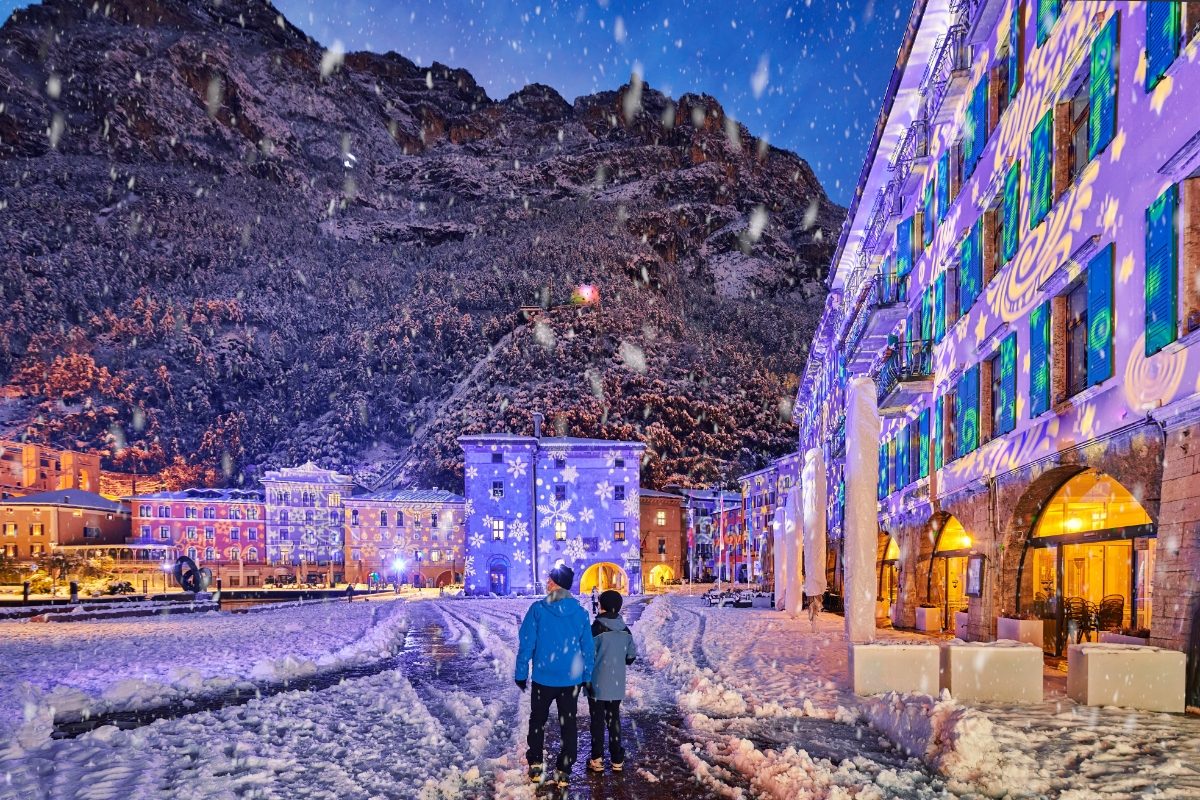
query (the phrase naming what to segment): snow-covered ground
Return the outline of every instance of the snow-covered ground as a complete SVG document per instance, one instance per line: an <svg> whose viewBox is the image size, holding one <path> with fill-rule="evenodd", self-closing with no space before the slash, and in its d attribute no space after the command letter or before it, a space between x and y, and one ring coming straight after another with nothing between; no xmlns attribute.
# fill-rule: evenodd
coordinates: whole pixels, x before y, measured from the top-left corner
<svg viewBox="0 0 1200 800"><path fill-rule="evenodd" d="M814 633L808 622L771 611L707 608L694 598L668 597L650 606L636 632L653 664L678 687L677 700L695 731L708 737L706 745L684 754L716 786L724 773L749 779L755 794L776 798L919 797L944 795L1083 798L1150 797L1200 798L1200 720L1193 717L1080 707L1058 692L1051 692L1044 703L1034 707L968 708L947 699L890 696L862 699L847 689L847 649L842 618L824 614ZM916 754L939 777L936 781L915 767L889 767L861 759L822 763L805 750L806 721L870 722L882 734ZM873 784L866 793L853 794L850 785ZM881 638L906 639L904 634L881 630Z"/></svg>
<svg viewBox="0 0 1200 800"><path fill-rule="evenodd" d="M1032 709L965 708L946 698L856 698L845 686L846 651L841 618L828 616L816 628L772 610L711 609L693 597L667 596L653 600L632 626L644 659L632 671L624 709L634 740L625 777L573 778L570 797L775 798L876 800L880 798L1012 797L1200 798L1200 719L1077 707L1059 695ZM126 732L107 726L65 741L21 736L0 744L0 800L173 798L200 791L212 798L489 798L532 799L523 758L529 699L511 683L517 628L530 600L427 600L327 605L161 622L196 625L191 637L160 631L157 648L141 654L132 642L107 657L105 669L167 680L195 638L207 645L196 648L211 677L234 676L290 653L327 666L366 640L376 655L404 647L372 671L319 690L282 692L228 707L166 719ZM587 752L586 703L580 702L581 760ZM680 732L666 743L659 719ZM0 659L5 683L13 683L13 667ZM18 652L50 650L22 640ZM27 626L56 637L60 626ZM105 682L93 677L90 692L103 694ZM79 623L82 632L116 623ZM888 737L903 742L915 756L893 746ZM26 654L26 665L45 662Z"/></svg>
<svg viewBox="0 0 1200 800"><path fill-rule="evenodd" d="M261 608L250 614L213 613L43 624L24 621L0 622L0 741L8 733L31 737L44 736L53 717L60 719L117 710L151 707L230 689L239 684L271 684L388 655L401 636L405 622L403 602L373 601L352 603L336 602Z"/></svg>

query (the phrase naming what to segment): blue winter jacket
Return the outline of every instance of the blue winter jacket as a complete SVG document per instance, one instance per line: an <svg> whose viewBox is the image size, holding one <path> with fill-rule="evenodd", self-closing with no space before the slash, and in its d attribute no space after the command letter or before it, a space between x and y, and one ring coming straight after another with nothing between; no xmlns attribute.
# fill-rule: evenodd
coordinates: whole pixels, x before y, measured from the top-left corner
<svg viewBox="0 0 1200 800"><path fill-rule="evenodd" d="M573 596L559 588L531 606L521 623L515 669L515 680L524 680L529 676L528 662L533 661L532 680L544 686L559 687L576 685L591 681L594 661L594 647L587 613Z"/></svg>

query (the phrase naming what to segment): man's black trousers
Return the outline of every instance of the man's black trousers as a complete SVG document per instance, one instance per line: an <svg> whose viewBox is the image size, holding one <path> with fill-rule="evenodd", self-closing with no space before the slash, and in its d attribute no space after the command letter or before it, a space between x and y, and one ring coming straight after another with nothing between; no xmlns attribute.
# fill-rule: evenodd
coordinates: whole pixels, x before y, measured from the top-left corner
<svg viewBox="0 0 1200 800"><path fill-rule="evenodd" d="M553 687L531 682L531 706L526 758L529 765L543 763L545 729L551 704L557 705L562 745L556 764L556 770L569 773L577 758L578 750L577 715L579 686Z"/></svg>

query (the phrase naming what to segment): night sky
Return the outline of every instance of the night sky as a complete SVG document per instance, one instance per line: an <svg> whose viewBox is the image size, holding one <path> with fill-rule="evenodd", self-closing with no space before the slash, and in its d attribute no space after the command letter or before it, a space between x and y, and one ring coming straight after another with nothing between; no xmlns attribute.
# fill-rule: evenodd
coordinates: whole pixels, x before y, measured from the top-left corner
<svg viewBox="0 0 1200 800"><path fill-rule="evenodd" d="M276 0L276 6L293 22L326 46L339 42L347 50L397 51L423 66L435 61L469 70L492 98L502 98L533 81L551 85L570 101L580 95L618 87L636 70L652 87L676 97L686 92L708 92L752 132L807 159L835 202L849 202L911 6L910 0L793 0L742 4L672 0L557 2L553 0L432 0L418 3L383 0ZM0 18L27 2L0 0Z"/></svg>

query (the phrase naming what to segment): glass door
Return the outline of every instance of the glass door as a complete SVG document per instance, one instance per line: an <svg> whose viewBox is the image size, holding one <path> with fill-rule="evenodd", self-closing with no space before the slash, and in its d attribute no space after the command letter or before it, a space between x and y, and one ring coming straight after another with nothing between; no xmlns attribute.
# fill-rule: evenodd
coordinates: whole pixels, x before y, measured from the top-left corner
<svg viewBox="0 0 1200 800"><path fill-rule="evenodd" d="M1156 538L1143 537L1135 539L1133 544L1134 564L1134 619L1133 626L1146 634L1151 626L1153 600L1153 578L1156 554Z"/></svg>
<svg viewBox="0 0 1200 800"><path fill-rule="evenodd" d="M1031 611L1043 620L1043 648L1048 654L1057 655L1062 652L1059 636L1060 626L1059 610L1061 605L1058 576L1059 572L1058 565L1059 548L1055 545L1033 548L1033 577L1034 599Z"/></svg>

